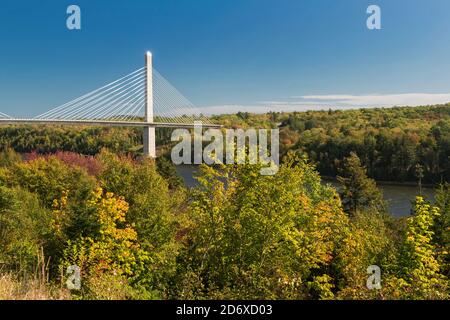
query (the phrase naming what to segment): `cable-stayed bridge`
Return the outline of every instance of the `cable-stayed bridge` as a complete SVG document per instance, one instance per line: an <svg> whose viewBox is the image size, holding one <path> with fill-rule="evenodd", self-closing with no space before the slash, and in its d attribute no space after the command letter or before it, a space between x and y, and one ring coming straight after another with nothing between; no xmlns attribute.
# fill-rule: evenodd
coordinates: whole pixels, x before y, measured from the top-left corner
<svg viewBox="0 0 450 320"><path fill-rule="evenodd" d="M212 123L200 113L198 109L173 86L157 71L152 66L152 54L148 51L145 56L145 66L104 86L75 99L32 118L15 118L0 112L0 124L69 124L92 125L123 126L138 126L144 128L144 155L150 157L156 157L155 128L159 127L178 128L193 128L196 123L201 122L203 128L219 128L220 126Z"/></svg>

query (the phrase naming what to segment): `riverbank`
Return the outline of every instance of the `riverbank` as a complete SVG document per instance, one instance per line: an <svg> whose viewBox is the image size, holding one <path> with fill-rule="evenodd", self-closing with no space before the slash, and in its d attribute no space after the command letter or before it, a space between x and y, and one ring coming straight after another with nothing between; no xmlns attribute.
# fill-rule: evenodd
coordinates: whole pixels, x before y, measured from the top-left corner
<svg viewBox="0 0 450 320"><path fill-rule="evenodd" d="M404 181L406 182L390 181L376 181L377 186L396 186L417 187L418 189L418 183L416 182L410 182ZM438 185L432 184L422 183L422 187L425 188L431 189L435 189L439 186ZM321 175L322 180L327 181L337 181L337 177L329 176L323 176Z"/></svg>

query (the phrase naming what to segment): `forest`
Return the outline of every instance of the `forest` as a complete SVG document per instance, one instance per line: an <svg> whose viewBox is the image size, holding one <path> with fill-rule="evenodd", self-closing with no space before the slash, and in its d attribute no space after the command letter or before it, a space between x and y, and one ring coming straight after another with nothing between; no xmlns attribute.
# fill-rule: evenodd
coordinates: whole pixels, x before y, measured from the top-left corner
<svg viewBox="0 0 450 320"><path fill-rule="evenodd" d="M217 117L220 122L233 127L280 127L280 145L282 153L286 154L288 150L300 151L306 153L311 161L315 163L320 173L325 176L336 176L341 162L352 151L356 152L367 169L368 175L378 181L416 182L422 174L424 182L435 185L450 180L450 104L433 106L382 108L345 110L312 111L304 112L256 114L240 113L233 115L225 115Z"/></svg>
<svg viewBox="0 0 450 320"><path fill-rule="evenodd" d="M201 166L197 188L186 188L166 154L170 146L170 130L158 130L159 157L155 160L141 158L141 133L139 129L113 128L7 126L0 129L0 299L439 299L448 299L450 294L450 195L449 172L450 105L437 106L257 114L242 113L214 116L214 120L228 128L280 128L280 146L283 158L278 173L273 176L259 175L259 165L244 164ZM390 216L376 180L417 183L419 179L436 187L436 199L432 203L418 195L413 204L413 214L402 219ZM69 266L80 267L81 288L72 290L66 287ZM381 287L373 289L367 286L368 268L375 265L381 269ZM334 176L342 187L338 190L322 181L322 176Z"/></svg>

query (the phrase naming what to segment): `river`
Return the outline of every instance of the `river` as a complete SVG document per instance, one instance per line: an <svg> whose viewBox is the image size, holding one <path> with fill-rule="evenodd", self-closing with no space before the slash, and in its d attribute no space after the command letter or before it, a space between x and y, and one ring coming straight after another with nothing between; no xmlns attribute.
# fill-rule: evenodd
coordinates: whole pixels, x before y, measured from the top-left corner
<svg viewBox="0 0 450 320"><path fill-rule="evenodd" d="M387 202L389 207L389 212L396 217L402 217L410 215L412 206L412 202L419 193L418 187L402 185L387 185L379 184L378 187L382 190L384 198ZM177 172L181 175L185 183L189 187L194 187L197 185L197 181L193 177L198 170L197 166L185 165L177 166ZM422 193L425 198L433 202L435 193L434 189L428 188L423 188ZM337 182L324 181L324 183L329 183L337 187Z"/></svg>
<svg viewBox="0 0 450 320"><path fill-rule="evenodd" d="M417 187L406 185L400 185L382 184L378 183L377 185L382 192L384 198L388 205L389 211L394 217L400 217L409 216L411 212L412 206L412 202L419 193L419 188ZM422 196L426 199L434 202L435 189L429 188L422 188ZM336 187L338 186L338 182L332 182L326 181Z"/></svg>

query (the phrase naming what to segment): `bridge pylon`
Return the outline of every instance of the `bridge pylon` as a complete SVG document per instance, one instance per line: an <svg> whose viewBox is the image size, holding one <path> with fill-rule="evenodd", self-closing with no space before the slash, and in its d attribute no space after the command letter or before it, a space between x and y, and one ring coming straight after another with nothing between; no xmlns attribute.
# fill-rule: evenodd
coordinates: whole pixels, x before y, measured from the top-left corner
<svg viewBox="0 0 450 320"><path fill-rule="evenodd" d="M145 122L149 123L153 123L153 75L152 56L151 52L147 51L145 55L146 75L146 86L145 109ZM143 142L143 153L145 157L156 158L156 143L155 128L152 124L144 127Z"/></svg>

